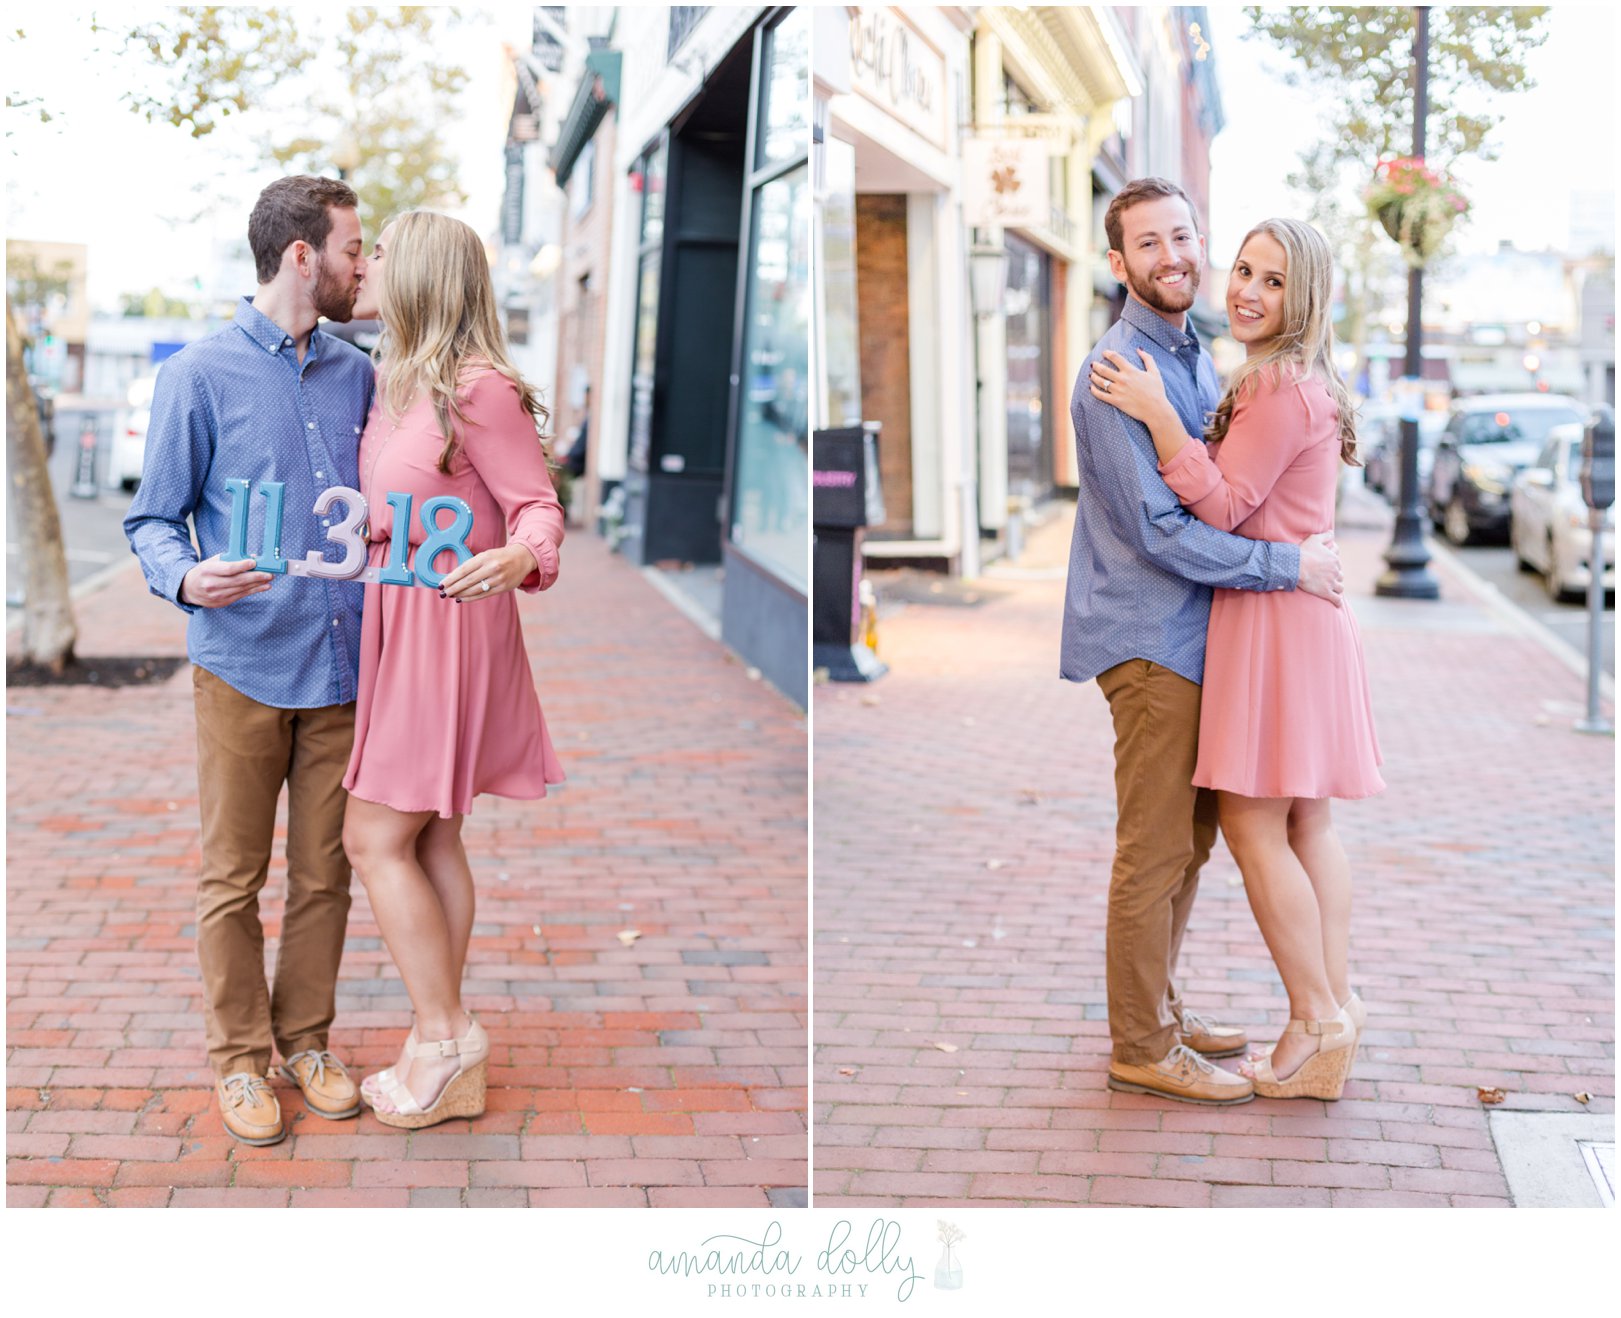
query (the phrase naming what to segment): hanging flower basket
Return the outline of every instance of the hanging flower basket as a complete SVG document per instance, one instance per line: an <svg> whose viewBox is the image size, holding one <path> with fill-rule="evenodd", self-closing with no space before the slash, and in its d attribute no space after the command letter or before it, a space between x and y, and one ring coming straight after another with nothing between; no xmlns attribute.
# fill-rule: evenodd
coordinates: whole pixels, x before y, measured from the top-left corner
<svg viewBox="0 0 1621 1318"><path fill-rule="evenodd" d="M1418 156L1382 159L1364 196L1369 212L1397 243L1409 267L1423 267L1435 254L1457 221L1469 210L1469 204L1447 173L1431 170Z"/></svg>

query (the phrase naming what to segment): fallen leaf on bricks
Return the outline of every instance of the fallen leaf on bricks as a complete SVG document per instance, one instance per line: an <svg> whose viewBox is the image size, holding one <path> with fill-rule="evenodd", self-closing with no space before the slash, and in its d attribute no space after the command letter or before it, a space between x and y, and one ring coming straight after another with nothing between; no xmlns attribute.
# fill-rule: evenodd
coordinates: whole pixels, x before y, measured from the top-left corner
<svg viewBox="0 0 1621 1318"><path fill-rule="evenodd" d="M999 859L990 859L985 862L985 869L993 871L999 870L1007 866L1009 862Z"/></svg>
<svg viewBox="0 0 1621 1318"><path fill-rule="evenodd" d="M1574 1095L1575 1100L1585 1105L1591 1102L1591 1095L1588 1091L1579 1092Z"/></svg>
<svg viewBox="0 0 1621 1318"><path fill-rule="evenodd" d="M964 1097L968 1096L968 1091L954 1091L956 1096Z"/></svg>
<svg viewBox="0 0 1621 1318"><path fill-rule="evenodd" d="M818 667L813 672L813 685L818 686L828 685L830 681L830 670L825 667Z"/></svg>
<svg viewBox="0 0 1621 1318"><path fill-rule="evenodd" d="M633 929L627 929L618 932L617 936L620 942L627 947L633 945L641 936L641 931Z"/></svg>
<svg viewBox="0 0 1621 1318"><path fill-rule="evenodd" d="M865 706L878 706L881 702L881 698L875 694L870 693L862 695L860 703Z"/></svg>
<svg viewBox="0 0 1621 1318"><path fill-rule="evenodd" d="M1034 788L1021 788L1019 794L1020 804L1027 805L1035 805L1040 803L1042 799L1040 791Z"/></svg>
<svg viewBox="0 0 1621 1318"><path fill-rule="evenodd" d="M1505 1101L1506 1093L1502 1088L1479 1086L1477 1092L1480 1102L1487 1105L1493 1105L1500 1104Z"/></svg>
<svg viewBox="0 0 1621 1318"><path fill-rule="evenodd" d="M536 936L541 936L542 932L542 926L536 924L532 926L532 933Z"/></svg>
<svg viewBox="0 0 1621 1318"><path fill-rule="evenodd" d="M852 1076L856 1074L855 1068L838 1068L838 1074L842 1076Z"/></svg>
<svg viewBox="0 0 1621 1318"><path fill-rule="evenodd" d="M954 1053L960 1050L958 1046L947 1042L937 1041L930 1041L933 1047L945 1053Z"/></svg>

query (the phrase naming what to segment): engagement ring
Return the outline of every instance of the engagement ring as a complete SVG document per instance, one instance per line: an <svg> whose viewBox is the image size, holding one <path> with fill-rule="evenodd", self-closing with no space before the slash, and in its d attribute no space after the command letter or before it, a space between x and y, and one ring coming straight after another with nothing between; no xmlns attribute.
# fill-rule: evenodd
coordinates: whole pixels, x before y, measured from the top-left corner
<svg viewBox="0 0 1621 1318"><path fill-rule="evenodd" d="M486 580L480 583L482 591L487 592L491 589L490 581Z"/></svg>

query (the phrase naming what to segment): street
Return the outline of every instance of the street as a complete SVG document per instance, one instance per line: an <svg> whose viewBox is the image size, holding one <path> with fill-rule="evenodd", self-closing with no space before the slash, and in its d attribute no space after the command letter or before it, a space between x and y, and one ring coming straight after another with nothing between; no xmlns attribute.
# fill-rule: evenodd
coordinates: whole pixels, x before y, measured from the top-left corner
<svg viewBox="0 0 1621 1318"><path fill-rule="evenodd" d="M75 586L130 555L121 525L132 496L119 489L108 489L103 485L112 430L118 415L113 411L86 412L61 409L56 413L56 446L48 467L61 518L70 583ZM99 492L95 499L77 499L69 493L78 456L80 434L87 416L95 418L98 429L97 479ZM14 507L8 507L9 531L6 548L6 591L8 622L20 615L22 584L20 546L16 538L18 525Z"/></svg>
<svg viewBox="0 0 1621 1318"><path fill-rule="evenodd" d="M1512 550L1506 546L1483 545L1460 548L1448 546L1472 571L1496 588L1509 600L1585 658L1588 652L1589 614L1585 597L1578 603L1556 603L1551 600L1540 578L1517 567ZM1606 592L1601 635L1604 671L1613 677L1615 670L1615 592Z"/></svg>

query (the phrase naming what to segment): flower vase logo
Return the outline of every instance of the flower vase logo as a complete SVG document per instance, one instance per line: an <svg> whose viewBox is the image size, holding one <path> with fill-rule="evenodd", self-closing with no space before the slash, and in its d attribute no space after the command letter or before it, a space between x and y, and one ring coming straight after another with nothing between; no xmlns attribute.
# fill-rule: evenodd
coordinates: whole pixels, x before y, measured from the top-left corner
<svg viewBox="0 0 1621 1318"><path fill-rule="evenodd" d="M954 1224L941 1220L937 1224L937 1235L943 1246L943 1250L935 1270L934 1286L938 1289L953 1290L960 1289L963 1284L963 1273L960 1259L955 1251L955 1246L966 1238L965 1233Z"/></svg>

